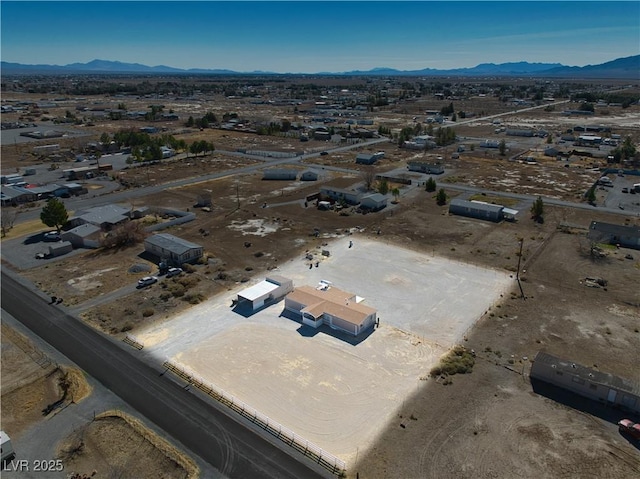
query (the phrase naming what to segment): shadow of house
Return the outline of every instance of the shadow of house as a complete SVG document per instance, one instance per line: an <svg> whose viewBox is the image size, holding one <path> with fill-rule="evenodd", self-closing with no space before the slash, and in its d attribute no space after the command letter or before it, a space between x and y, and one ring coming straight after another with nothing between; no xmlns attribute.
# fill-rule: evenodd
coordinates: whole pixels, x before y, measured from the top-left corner
<svg viewBox="0 0 640 479"><path fill-rule="evenodd" d="M601 419L612 424L616 424L621 419L630 417L629 413L621 410L608 404L596 401L585 397L561 387L532 377L530 380L534 393L545 397L570 408L580 411Z"/></svg>

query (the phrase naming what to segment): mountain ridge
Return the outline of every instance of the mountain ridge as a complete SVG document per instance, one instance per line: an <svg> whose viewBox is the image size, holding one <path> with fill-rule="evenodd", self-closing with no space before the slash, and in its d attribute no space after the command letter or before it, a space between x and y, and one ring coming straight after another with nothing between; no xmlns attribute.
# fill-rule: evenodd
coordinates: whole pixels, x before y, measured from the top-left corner
<svg viewBox="0 0 640 479"><path fill-rule="evenodd" d="M601 64L580 67L563 65L559 63L532 63L523 61L498 64L492 63L480 63L474 67L443 70L428 68L417 70L401 70L385 67L377 67L366 71L360 70L341 72L295 73L279 73L264 71L242 72L225 69L206 69L198 68L182 69L163 65L149 66L138 63L128 63L117 61L95 59L86 63L73 63L65 65L55 65L41 64L31 65L1 61L0 67L3 74L90 74L130 74L137 73L160 74L215 74L238 75L304 75L359 76L462 76L475 77L498 76L522 76L576 78L627 78L640 79L640 55L615 59Z"/></svg>

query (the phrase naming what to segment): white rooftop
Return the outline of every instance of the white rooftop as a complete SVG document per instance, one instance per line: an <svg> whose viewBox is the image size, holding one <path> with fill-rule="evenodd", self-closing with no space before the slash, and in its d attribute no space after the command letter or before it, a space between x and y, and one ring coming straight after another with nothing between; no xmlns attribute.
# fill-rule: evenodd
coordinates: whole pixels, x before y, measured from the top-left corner
<svg viewBox="0 0 640 479"><path fill-rule="evenodd" d="M266 295L277 289L279 285L266 280L264 280L259 283L244 290L238 293L238 297L240 297L250 301L253 301Z"/></svg>

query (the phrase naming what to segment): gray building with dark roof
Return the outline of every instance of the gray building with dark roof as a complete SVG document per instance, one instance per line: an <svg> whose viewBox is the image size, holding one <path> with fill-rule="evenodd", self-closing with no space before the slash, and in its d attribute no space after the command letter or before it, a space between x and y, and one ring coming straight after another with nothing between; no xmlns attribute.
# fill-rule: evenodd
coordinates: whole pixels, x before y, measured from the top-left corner
<svg viewBox="0 0 640 479"><path fill-rule="evenodd" d="M167 233L161 233L147 237L144 242L145 251L171 264L180 265L184 263L196 262L203 254L203 247L199 245Z"/></svg>
<svg viewBox="0 0 640 479"><path fill-rule="evenodd" d="M541 351L535 357L530 373L531 378L552 384L587 398L611 405L620 407L640 414L640 385L612 374L596 370L567 360L562 359Z"/></svg>
<svg viewBox="0 0 640 479"><path fill-rule="evenodd" d="M454 199L450 201L449 213L452 214L487 220L497 222L504 220L504 206L458 199Z"/></svg>
<svg viewBox="0 0 640 479"><path fill-rule="evenodd" d="M600 222L592 221L590 225L587 237L592 241L600 243L605 243L614 244L629 248L640 249L640 227L636 226L625 226Z"/></svg>

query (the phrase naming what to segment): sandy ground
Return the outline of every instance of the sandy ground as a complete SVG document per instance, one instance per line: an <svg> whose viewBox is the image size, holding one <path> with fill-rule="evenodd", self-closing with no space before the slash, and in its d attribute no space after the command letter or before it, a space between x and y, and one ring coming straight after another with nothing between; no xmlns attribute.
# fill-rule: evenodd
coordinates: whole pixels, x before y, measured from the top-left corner
<svg viewBox="0 0 640 479"><path fill-rule="evenodd" d="M191 371L313 443L349 463L355 461L359 450L370 446L407 397L416 390L447 347L461 341L466 332L480 316L513 285L509 274L423 254L353 234L321 246L332 254L316 267L309 268L310 262L304 258L294 259L279 267L277 273L293 279L295 285L315 285L322 279L331 281L335 286L365 297L365 303L377 309L382 325L356 345L326 331L316 331L282 315L283 301L246 318L228 308L238 290L215 297L160 326L137 332L135 337L145 345L145 350L188 367Z"/></svg>

